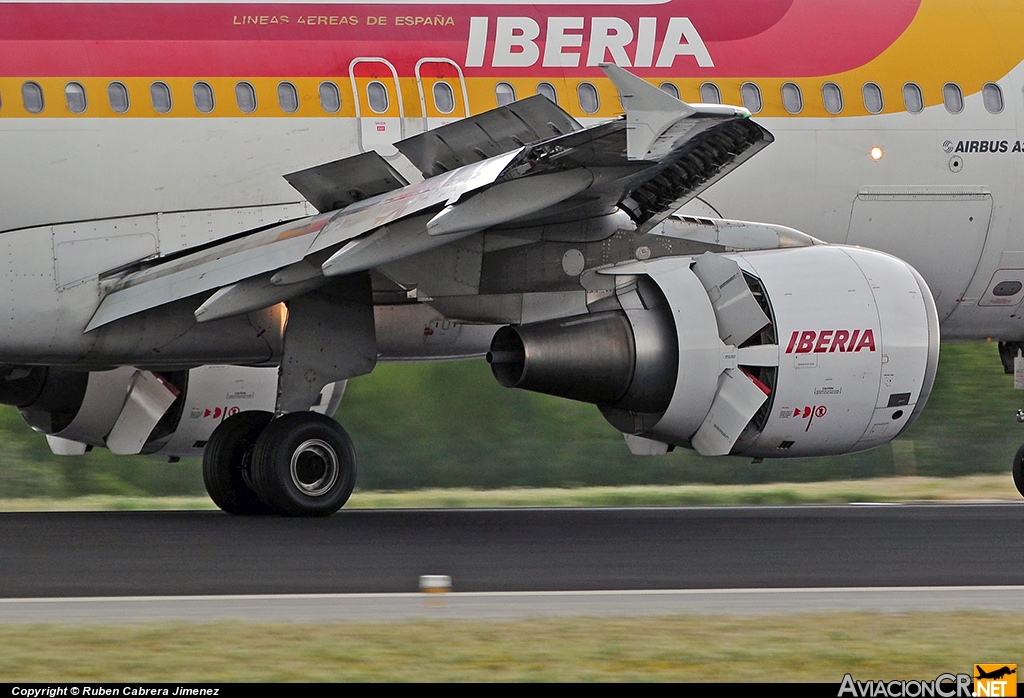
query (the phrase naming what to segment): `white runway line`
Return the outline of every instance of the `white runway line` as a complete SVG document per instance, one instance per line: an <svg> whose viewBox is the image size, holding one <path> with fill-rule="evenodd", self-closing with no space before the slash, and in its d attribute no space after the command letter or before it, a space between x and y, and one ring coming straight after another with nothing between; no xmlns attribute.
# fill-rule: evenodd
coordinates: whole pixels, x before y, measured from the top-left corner
<svg viewBox="0 0 1024 698"><path fill-rule="evenodd" d="M713 615L758 616L803 613L856 612L900 613L919 612L984 611L1024 613L1024 586L975 586L971 587L898 587L585 591L525 592L453 592L442 595L415 593L383 594L334 594L110 597L0 599L0 624L128 624L154 622L213 622L231 620L266 623L371 622L396 622L418 620L504 620L565 617L632 617L680 615Z"/></svg>

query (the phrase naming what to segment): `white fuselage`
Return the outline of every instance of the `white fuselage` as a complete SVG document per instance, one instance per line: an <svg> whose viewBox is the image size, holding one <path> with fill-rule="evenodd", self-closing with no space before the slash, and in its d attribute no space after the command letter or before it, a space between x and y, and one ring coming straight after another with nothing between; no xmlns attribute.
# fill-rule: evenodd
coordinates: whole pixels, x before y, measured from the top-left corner
<svg viewBox="0 0 1024 698"><path fill-rule="evenodd" d="M1024 291L997 297L991 293L996 283L1024 281L1024 192L1019 192L1024 173L1019 96L1024 70L1020 65L998 80L1006 105L995 115L984 107L981 92L968 93L962 113L951 114L939 102L916 114L904 111L863 116L753 117L774 134L777 142L704 193L691 209L727 218L767 221L793 227L827 241L876 248L903 258L919 269L935 296L944 337L1024 340L1024 320L1018 310ZM79 116L10 116L9 106L19 95L4 92L0 134L0 243L7 267L0 297L11 304L35 284L62 287L61 268L79 264L69 246L62 261L57 247L84 234L64 227L61 238L50 225L130 216L247 208L262 214L300 209L273 207L302 201L281 175L377 147L408 178L415 170L380 139L394 141L459 117L458 111L477 113L493 107L463 80L452 118L427 117L422 84L419 95L424 108L367 117L362 97L356 98L356 116L343 111L332 117L232 115L143 117ZM130 262L136 242L145 254L161 254L235 233L244 218L230 214L207 226L191 224L176 245L155 234L152 245L132 229L95 233L103 238L135 234L122 249ZM386 64L382 59L356 59L340 70L336 82L356 86L357 72ZM34 312L29 308L17 318L0 319L12 331ZM992 150L970 152L970 142L1005 144ZM101 262L85 260L83 274L104 271ZM149 96L137 89L131 98L143 104ZM77 301L83 308L97 299L81 296ZM94 92L89 98L100 103L106 96ZM175 99L185 103L191 95L177 93ZM872 159L871 149L880 147L881 157Z"/></svg>

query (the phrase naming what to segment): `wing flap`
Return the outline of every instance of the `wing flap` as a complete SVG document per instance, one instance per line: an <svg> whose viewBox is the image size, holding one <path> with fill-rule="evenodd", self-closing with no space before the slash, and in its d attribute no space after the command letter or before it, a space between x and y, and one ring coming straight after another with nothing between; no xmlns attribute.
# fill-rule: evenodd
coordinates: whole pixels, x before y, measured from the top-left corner
<svg viewBox="0 0 1024 698"><path fill-rule="evenodd" d="M119 319L183 298L224 287L251 277L280 270L302 261L306 256L338 247L353 239L413 214L459 200L465 194L495 182L520 151L510 152L413 185L357 202L338 212L326 213L263 230L174 260L166 261L127 275L112 283L112 289L103 299L86 328L87 332ZM435 245L445 244L446 240L441 236Z"/></svg>
<svg viewBox="0 0 1024 698"><path fill-rule="evenodd" d="M84 331L88 332L113 321L199 293L223 287L259 274L289 266L303 259L314 239L331 220L332 214L321 214L311 218L278 226L189 255L129 274L113 283L113 290L104 297Z"/></svg>

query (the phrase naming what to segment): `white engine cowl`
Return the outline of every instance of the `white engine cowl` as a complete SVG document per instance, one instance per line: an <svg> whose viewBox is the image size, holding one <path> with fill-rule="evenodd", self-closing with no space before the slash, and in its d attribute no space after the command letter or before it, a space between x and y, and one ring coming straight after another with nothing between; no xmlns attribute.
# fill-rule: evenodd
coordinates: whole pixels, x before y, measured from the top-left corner
<svg viewBox="0 0 1024 698"><path fill-rule="evenodd" d="M200 456L214 429L226 418L238 412L251 410L274 411L278 387L278 369L274 367L203 366L160 375L133 367L79 374L66 371L43 369L36 398L32 402L17 405L23 416L33 428L46 434L52 450L59 455L80 455L90 447L105 447L119 454L143 453L177 457ZM337 408L345 388L343 381L326 385L312 411L330 414ZM50 396L61 394L60 404Z"/></svg>
<svg viewBox="0 0 1024 698"><path fill-rule="evenodd" d="M755 457L786 457L832 455L868 449L891 440L911 424L923 408L933 384L938 360L938 320L933 300L921 276L902 260L869 249L818 245L798 248L658 259L601 271L615 276L619 301L634 330L632 340L622 345L632 358L632 369L604 381L609 385L624 386L612 400L595 401L607 419L626 434L631 449L638 453L663 453L671 445L689 446L705 455L738 454ZM531 357L568 356L574 352L551 350L560 341L551 323L515 328L515 342L500 332L491 348L495 374L502 383L572 397L576 395L530 386L530 376L561 374L561 384L593 378L569 361L531 371ZM642 410L621 397L639 393L665 396L653 411L649 402ZM516 363L500 365L502 357L522 356L522 368ZM644 330L656 318L660 318L662 332ZM675 336L675 346L666 345L665 329ZM660 384L637 386L654 378Z"/></svg>

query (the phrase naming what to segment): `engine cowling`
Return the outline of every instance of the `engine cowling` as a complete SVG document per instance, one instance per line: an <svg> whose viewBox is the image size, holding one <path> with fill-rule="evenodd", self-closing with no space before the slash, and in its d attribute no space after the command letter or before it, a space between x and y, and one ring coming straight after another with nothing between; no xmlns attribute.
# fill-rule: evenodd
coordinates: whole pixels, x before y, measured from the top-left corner
<svg viewBox="0 0 1024 698"><path fill-rule="evenodd" d="M157 374L127 366L108 371L78 372L50 367L5 367L0 385L0 402L16 406L29 425L46 435L54 452L63 455L82 454L89 447L113 447L111 434L118 433L120 443L137 444L129 452L177 457L200 456L213 430L227 417L241 411L252 410L274 411L278 386L278 369L273 367L206 366ZM129 411L130 394L149 382L168 394L162 412L152 415L148 422ZM327 385L312 410L333 415L344 392L344 381ZM146 406L152 413L152 404Z"/></svg>
<svg viewBox="0 0 1024 698"><path fill-rule="evenodd" d="M618 308L604 308L584 316L502 329L494 337L489 360L500 383L597 404L608 421L625 434L635 452L658 453L652 444L688 446L705 455L739 454L756 457L790 457L840 454L873 448L894 438L916 420L929 395L937 369L939 338L935 305L923 279L907 262L864 248L819 245L800 248L657 259L604 270L614 276Z"/></svg>

